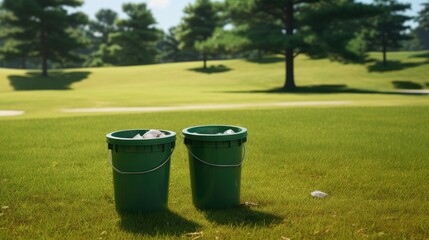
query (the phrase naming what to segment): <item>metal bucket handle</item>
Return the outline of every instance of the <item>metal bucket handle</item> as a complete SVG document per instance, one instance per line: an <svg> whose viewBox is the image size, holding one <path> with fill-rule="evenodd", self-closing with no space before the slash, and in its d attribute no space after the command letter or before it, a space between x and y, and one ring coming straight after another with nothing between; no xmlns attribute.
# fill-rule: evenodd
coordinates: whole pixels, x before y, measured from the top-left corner
<svg viewBox="0 0 429 240"><path fill-rule="evenodd" d="M203 163L210 166L217 167L236 167L241 166L244 160L246 153L245 143L244 145L243 143L243 155L241 161L237 164L229 165L225 165L213 164L205 161L196 156L186 144L186 146L189 152L194 158Z"/></svg>
<svg viewBox="0 0 429 240"><path fill-rule="evenodd" d="M149 173L155 171L163 166L170 160L173 153L174 148L172 148L170 154L166 160L156 167L146 171L136 172L132 172L122 171L118 169L113 165L112 158L112 151L113 150L109 149L108 154L108 162L115 171L121 174L128 175L144 174Z"/></svg>

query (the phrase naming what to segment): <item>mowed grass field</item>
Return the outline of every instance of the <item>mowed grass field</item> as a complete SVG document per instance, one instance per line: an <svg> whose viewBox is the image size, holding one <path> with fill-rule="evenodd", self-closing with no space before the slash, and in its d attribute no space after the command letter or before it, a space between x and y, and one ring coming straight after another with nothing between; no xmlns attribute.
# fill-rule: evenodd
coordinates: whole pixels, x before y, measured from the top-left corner
<svg viewBox="0 0 429 240"><path fill-rule="evenodd" d="M200 62L157 65L138 67L66 70L59 80L81 78L84 71L87 78L66 85L43 79L43 88L19 70L0 70L0 109L26 110L25 115L0 118L0 239L194 239L185 233L203 232L203 239L429 239L429 95L404 94L396 92L405 89L428 89L429 64L416 53L391 53L394 66L385 72L372 63L366 65L343 65L325 60L298 59L296 72L297 84L304 87L296 93L283 93L275 90L283 84L283 65L274 58L261 64L240 60L211 62L217 66L211 73L203 73L189 69L199 68ZM115 212L111 169L107 162L106 134L115 130L136 128L147 129L151 128L172 130L178 134L177 145L172 158L169 197L169 211L157 214L121 217ZM188 161L181 130L186 127L206 124L227 124L243 126L248 129L247 155L242 170L241 200L259 205L222 211L200 211L192 206ZM170 106L230 103L301 101L352 101L351 105L339 106L273 107L240 109L119 114L63 113L60 109L88 107ZM327 191L329 198L313 199L309 193L315 190Z"/></svg>
<svg viewBox="0 0 429 240"><path fill-rule="evenodd" d="M26 111L25 115L19 118L29 118L55 116L71 116L60 111L64 109L71 108L168 106L199 105L235 103L251 103L293 101L315 101L350 100L359 105L388 105L425 104L426 98L418 96L399 94L395 91L406 89L429 89L429 64L425 52L400 52L388 54L390 60L388 69L381 67L379 62L371 62L365 65L335 63L328 60L311 60L300 55L296 61L296 84L301 87L298 93L282 93L277 90L284 85L284 66L283 59L274 57L264 59L262 63L243 60L209 61L210 71L201 72L202 62L177 63L130 67L96 68L66 70L59 72L51 72L51 77L47 79L37 77L38 72L28 72L20 70L0 69L0 110L12 109ZM373 53L372 57L377 58L381 55Z"/></svg>

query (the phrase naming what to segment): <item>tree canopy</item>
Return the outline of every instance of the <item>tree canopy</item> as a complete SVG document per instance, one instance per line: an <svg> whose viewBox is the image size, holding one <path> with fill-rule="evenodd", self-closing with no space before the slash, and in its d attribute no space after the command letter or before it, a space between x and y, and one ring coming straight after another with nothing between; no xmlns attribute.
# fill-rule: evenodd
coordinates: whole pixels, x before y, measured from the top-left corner
<svg viewBox="0 0 429 240"><path fill-rule="evenodd" d="M367 40L369 41L369 45L372 46L371 50L381 50L383 54L383 66L387 65L387 51L390 49L398 49L401 45L402 40L407 40L411 37L405 32L409 27L405 25L405 22L411 19L411 17L404 15L403 12L411 7L410 4L399 3L395 0L374 0L374 4L383 12L377 16L370 21L370 25L369 31L367 34Z"/></svg>
<svg viewBox="0 0 429 240"><path fill-rule="evenodd" d="M126 19L120 19L116 22L117 28L117 32L110 34L110 39L111 43L116 45L116 50L114 54L118 65L134 65L154 63L157 54L155 45L161 36L160 30L155 27L156 22L150 10L145 3L126 3L122 6L124 13L129 17Z"/></svg>
<svg viewBox="0 0 429 240"><path fill-rule="evenodd" d="M212 36L214 32L217 27L221 26L220 18L216 6L220 6L213 3L209 0L196 0L195 4L189 4L184 10L185 15L182 20L177 30L177 36L180 42L179 48L184 49L194 49L200 52L203 56L203 67L205 70L206 66L207 56L210 52L209 50L203 43Z"/></svg>
<svg viewBox="0 0 429 240"><path fill-rule="evenodd" d="M334 60L356 60L360 58L361 52L356 46L357 30L359 26L357 19L371 16L377 13L373 7L362 3L356 3L351 0L226 0L231 13L233 25L243 30L238 32L241 36L247 38L248 46L284 55L286 75L284 89L295 89L294 66L294 58L299 54L306 54L312 57L328 57Z"/></svg>
<svg viewBox="0 0 429 240"><path fill-rule="evenodd" d="M423 7L421 11L419 11L418 15L416 18L418 25L416 29L416 33L418 40L423 48L424 49L429 49L429 1L426 1L428 2L422 4Z"/></svg>
<svg viewBox="0 0 429 240"><path fill-rule="evenodd" d="M88 52L86 58L85 66L92 67L108 66L111 65L116 64L116 62L114 54L118 46L112 44L110 40L109 41L109 36L117 31L116 22L118 18L118 14L114 11L109 9L100 9L95 15L96 20L91 20L88 25L87 34L90 41L88 45Z"/></svg>
<svg viewBox="0 0 429 240"><path fill-rule="evenodd" d="M117 21L118 15L115 11L108 9L100 9L95 15L95 21L93 20L90 21L88 27L89 25L89 30L93 35L95 42L107 44L109 39L109 35L117 30L115 23Z"/></svg>
<svg viewBox="0 0 429 240"><path fill-rule="evenodd" d="M96 14L94 20L88 21L86 15L72 9L82 5L82 0L3 0L0 5L0 58L2 66L41 67L43 76L47 76L47 68L88 66L92 67L116 65L120 66L195 60L201 57L203 61L203 69L207 68L207 59L239 57L265 53L284 55L285 73L284 90L290 90L295 88L294 58L302 53L312 58L328 58L334 61L349 62L362 62L367 56L368 51L383 51L383 63L387 62L387 51L397 49L404 46L415 49L429 49L429 2L423 3L423 8L415 19L419 26L408 32L405 22L411 18L403 14L411 5L393 0L374 0L371 5L355 0L196 0L183 9L184 15L179 24L165 33L156 27L156 21L146 3L127 3L122 6L124 17L109 9L100 9ZM410 35L414 37L414 41L408 41Z"/></svg>
<svg viewBox="0 0 429 240"><path fill-rule="evenodd" d="M85 24L88 20L85 14L79 12L69 13L66 9L81 6L82 2L77 0L70 0L66 1L60 0L52 0L48 1L40 0L3 0L2 7L7 14L4 14L2 21L8 28L5 34L3 35L6 40L5 47L16 48L16 54L23 56L23 57L30 56L40 57L42 64L42 75L47 77L48 60L55 62L63 62L67 60L78 60L77 56L72 54L71 50L81 47L83 44L80 40L75 30L80 25Z"/></svg>

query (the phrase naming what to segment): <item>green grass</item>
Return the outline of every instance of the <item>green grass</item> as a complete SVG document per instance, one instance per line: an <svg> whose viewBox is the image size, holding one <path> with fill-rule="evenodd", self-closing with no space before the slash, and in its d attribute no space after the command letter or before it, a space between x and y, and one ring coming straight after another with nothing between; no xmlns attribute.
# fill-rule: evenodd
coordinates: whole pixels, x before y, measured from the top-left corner
<svg viewBox="0 0 429 240"><path fill-rule="evenodd" d="M297 93L281 93L276 90L284 85L284 63L276 58L268 58L265 64L242 60L210 61L208 66L213 66L214 71L205 72L197 71L201 66L201 62L177 63L145 66L83 69L75 69L51 73L50 79L43 79L25 71L0 69L0 109L10 109L25 110L26 114L20 117L29 118L53 116L70 116L70 114L62 113L61 109L68 108L155 106L165 106L231 103L325 100L353 100L359 105L414 104L424 104L427 100L419 96L403 95L391 92L408 87L429 89L429 63L417 53L389 53L391 67L382 68L378 62L372 62L365 65L348 64L346 65L325 60L312 60L299 56L296 62L296 83L303 88ZM369 70L374 65L379 66L374 70ZM379 57L380 53L372 56Z"/></svg>
<svg viewBox="0 0 429 240"><path fill-rule="evenodd" d="M146 238L161 239L193 239L184 235L189 232L204 231L203 239L279 239L283 236L294 239L429 239L429 225L429 96L401 94L393 92L402 89L429 89L429 65L423 53L391 53L390 67L382 68L377 61L365 65L343 65L325 60L310 60L299 56L296 65L297 84L302 87L293 93L278 92L283 83L283 63L276 58L269 58L263 63L239 60L209 62L213 67L206 71L200 69L201 62L169 64L134 67L67 70L53 73L51 78L43 79L20 70L0 69L0 110L13 109L27 111L21 116L0 118L0 239L127 239ZM157 214L121 217L115 212L111 169L107 162L107 147L105 135L113 130L143 128L169 129L178 133L177 146L172 157L169 196L169 211ZM192 206L188 160L180 130L187 127L207 124L230 124L248 128L247 155L243 166L241 200L259 203L256 207L234 209L225 211L199 211ZM350 100L352 105L332 107L273 107L230 110L181 111L156 113L116 114L62 113L63 108L197 105L202 104L296 101L319 101L324 100ZM313 199L309 193L315 190L327 191L329 198Z"/></svg>
<svg viewBox="0 0 429 240"><path fill-rule="evenodd" d="M279 239L283 236L293 239L318 239L322 238L357 239L364 237L390 239L423 239L429 237L429 200L428 193L429 151L428 132L429 106L409 107L302 108L267 110L242 110L114 115L27 120L3 121L1 126L0 179L1 183L0 205L8 207L0 218L0 239L33 239L42 238L65 239L92 239L100 237L111 239L134 239L138 236L152 237L160 239L182 237L186 232L203 231L206 239ZM171 165L169 212L155 215L119 218L114 209L111 169L106 162L107 152L105 134L114 130L132 128L153 128L170 129L178 133L188 125L228 123L247 127L249 132L247 151L242 177L242 201L258 202L260 206L219 212L205 212L196 210L192 205L186 149L179 134ZM309 193L317 189L331 194L327 199L313 199Z"/></svg>

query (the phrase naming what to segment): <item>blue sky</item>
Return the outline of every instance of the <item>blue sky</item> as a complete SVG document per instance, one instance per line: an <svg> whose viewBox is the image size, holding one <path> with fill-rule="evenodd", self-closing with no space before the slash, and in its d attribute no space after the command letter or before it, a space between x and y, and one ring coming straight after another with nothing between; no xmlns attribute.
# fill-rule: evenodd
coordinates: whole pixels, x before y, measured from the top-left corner
<svg viewBox="0 0 429 240"><path fill-rule="evenodd" d="M90 18L94 18L95 13L102 8L108 8L113 10L119 13L120 17L124 18L125 16L122 12L121 7L123 3L128 2L146 2L151 10L155 18L158 23L158 27L164 29L166 32L170 27L178 25L182 16L184 7L191 3L195 2L195 0L103 0L84 0L84 4L79 10L84 12L88 14ZM403 0L399 2L412 3L412 10L407 12L407 14L412 15L416 15L421 8L421 4L426 0ZM373 0L359 0L362 2L370 3Z"/></svg>
<svg viewBox="0 0 429 240"><path fill-rule="evenodd" d="M89 15L90 18L94 18L95 13L102 8L106 8L111 9L117 12L121 18L127 17L122 12L121 4L130 2L139 3L143 2L147 3L153 14L155 18L158 23L158 27L164 29L166 32L170 27L178 25L182 16L183 9L190 3L195 1L193 0L103 0L84 0L84 4L79 10L84 12Z"/></svg>

